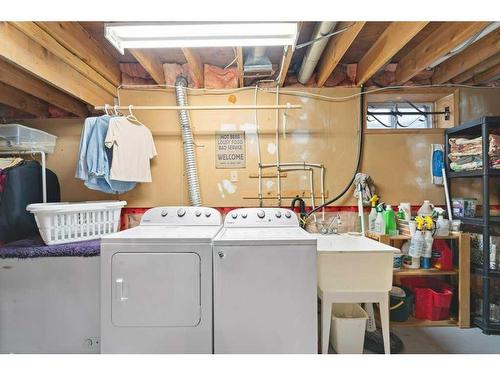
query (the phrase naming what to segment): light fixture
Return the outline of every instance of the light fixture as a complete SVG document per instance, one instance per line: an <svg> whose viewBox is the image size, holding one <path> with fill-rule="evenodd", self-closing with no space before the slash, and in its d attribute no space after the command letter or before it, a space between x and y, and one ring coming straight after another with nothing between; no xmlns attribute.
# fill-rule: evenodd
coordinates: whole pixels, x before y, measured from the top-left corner
<svg viewBox="0 0 500 375"><path fill-rule="evenodd" d="M193 47L223 47L293 45L296 39L298 28L296 22L269 22L217 23L113 23L105 24L105 36L123 55L125 48L170 48Z"/></svg>

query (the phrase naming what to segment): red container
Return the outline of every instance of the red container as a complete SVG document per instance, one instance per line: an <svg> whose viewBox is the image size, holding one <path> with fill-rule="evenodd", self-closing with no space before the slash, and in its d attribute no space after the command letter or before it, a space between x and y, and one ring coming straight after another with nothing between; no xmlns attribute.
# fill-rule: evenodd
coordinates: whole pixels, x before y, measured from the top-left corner
<svg viewBox="0 0 500 375"><path fill-rule="evenodd" d="M424 277L420 278L417 277L413 278L402 278L400 283L411 289L415 294L415 304L414 315L416 319L433 320L443 320L449 318L449 311L453 294L451 287L446 283L439 279Z"/></svg>
<svg viewBox="0 0 500 375"><path fill-rule="evenodd" d="M453 259L452 252L445 240L435 240L433 244L431 263L432 267L440 270L445 271L452 270L453 266Z"/></svg>

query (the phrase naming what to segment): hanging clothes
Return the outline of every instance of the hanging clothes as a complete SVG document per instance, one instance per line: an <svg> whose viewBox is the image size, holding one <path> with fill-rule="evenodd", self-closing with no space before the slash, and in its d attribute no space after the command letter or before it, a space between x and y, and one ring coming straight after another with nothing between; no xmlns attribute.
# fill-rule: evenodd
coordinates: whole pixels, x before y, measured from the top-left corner
<svg viewBox="0 0 500 375"><path fill-rule="evenodd" d="M112 117L109 122L109 126L105 140L105 145L113 151L113 154L110 174L112 179L122 181L151 182L150 160L157 155L156 150L151 132L146 126L133 123L125 117Z"/></svg>

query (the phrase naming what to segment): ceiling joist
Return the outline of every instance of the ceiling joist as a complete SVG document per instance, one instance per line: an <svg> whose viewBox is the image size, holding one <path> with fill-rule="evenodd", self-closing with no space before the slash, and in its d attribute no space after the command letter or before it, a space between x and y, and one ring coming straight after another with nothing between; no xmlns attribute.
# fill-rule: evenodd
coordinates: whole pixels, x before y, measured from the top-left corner
<svg viewBox="0 0 500 375"><path fill-rule="evenodd" d="M472 68L476 65L493 56L500 51L500 28L498 28L474 43L461 52L455 55L437 66L432 78L432 84L439 84L447 82L456 76Z"/></svg>
<svg viewBox="0 0 500 375"><path fill-rule="evenodd" d="M149 49L140 49L142 50L134 49L129 49L130 52L139 63L149 74L152 78L157 84L161 85L165 84L165 77L163 69L163 65L160 59L157 54L153 51Z"/></svg>
<svg viewBox="0 0 500 375"><path fill-rule="evenodd" d="M113 96L100 87L90 81L84 76L13 26L5 22L0 22L0 58L11 63L35 76L49 84L85 102L94 106L113 102Z"/></svg>
<svg viewBox="0 0 500 375"><path fill-rule="evenodd" d="M395 73L395 84L399 85L405 83L417 74L428 67L438 59L472 37L486 26L489 22L445 22L432 33L428 36L411 51L398 62L398 66Z"/></svg>
<svg viewBox="0 0 500 375"><path fill-rule="evenodd" d="M278 83L280 87L283 87L288 71L292 58L294 50L293 46L285 46L284 49L284 55L282 61L282 65L280 68L280 72L279 79Z"/></svg>
<svg viewBox="0 0 500 375"><path fill-rule="evenodd" d="M385 30L382 34L358 63L357 72L357 85L362 85L390 61L391 58L400 50L418 33L429 23L427 22L392 22Z"/></svg>
<svg viewBox="0 0 500 375"><path fill-rule="evenodd" d="M189 66L197 80L200 86L200 87L204 87L204 66L202 61L198 52L191 48L182 48L182 51Z"/></svg>
<svg viewBox="0 0 500 375"><path fill-rule="evenodd" d="M74 98L53 87L23 71L4 61L0 60L0 82L13 87L24 92L62 109L79 117L85 117L88 113L86 105Z"/></svg>
<svg viewBox="0 0 500 375"><path fill-rule="evenodd" d="M500 78L500 64L497 64L497 65L490 68L484 71L473 76L470 82L472 84L479 84L488 82L498 78Z"/></svg>
<svg viewBox="0 0 500 375"><path fill-rule="evenodd" d="M243 52L242 47L236 47L236 54L237 68L238 76L239 88L244 87L244 65Z"/></svg>
<svg viewBox="0 0 500 375"><path fill-rule="evenodd" d="M28 95L22 91L15 88L2 83L0 83L0 103L4 104L41 118L48 118L48 104L35 97Z"/></svg>
<svg viewBox="0 0 500 375"><path fill-rule="evenodd" d="M339 30L348 27L348 29L338 35L331 37L322 55L317 68L317 83L319 87L323 86L330 75L338 64L365 24L367 22L341 22L337 28Z"/></svg>
<svg viewBox="0 0 500 375"><path fill-rule="evenodd" d="M461 83L465 82L469 80L474 76L495 66L500 63L500 52L490 58L485 60L464 72L458 75L451 80L454 83Z"/></svg>

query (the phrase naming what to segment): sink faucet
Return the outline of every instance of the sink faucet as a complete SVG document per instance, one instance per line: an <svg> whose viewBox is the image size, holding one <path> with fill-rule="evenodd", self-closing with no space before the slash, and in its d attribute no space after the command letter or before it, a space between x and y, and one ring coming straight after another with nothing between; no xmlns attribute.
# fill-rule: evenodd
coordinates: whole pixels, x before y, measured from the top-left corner
<svg viewBox="0 0 500 375"><path fill-rule="evenodd" d="M340 214L336 214L338 215L334 216L329 225L327 229L327 233L332 234L338 234L340 226L342 225ZM337 223L336 224L336 225L333 224Z"/></svg>

